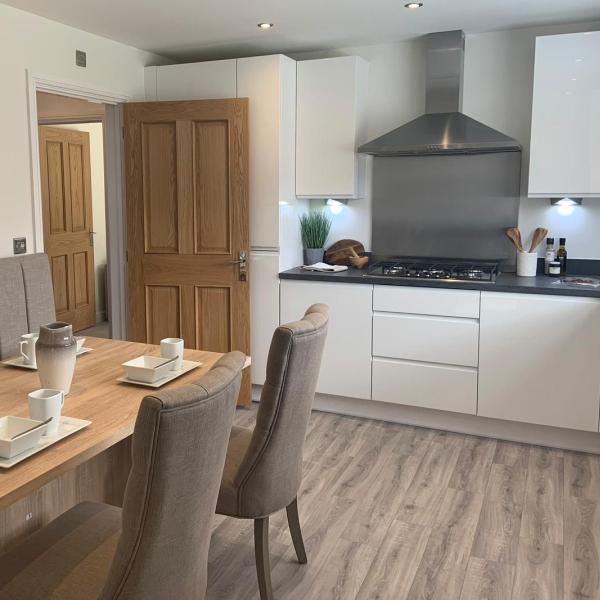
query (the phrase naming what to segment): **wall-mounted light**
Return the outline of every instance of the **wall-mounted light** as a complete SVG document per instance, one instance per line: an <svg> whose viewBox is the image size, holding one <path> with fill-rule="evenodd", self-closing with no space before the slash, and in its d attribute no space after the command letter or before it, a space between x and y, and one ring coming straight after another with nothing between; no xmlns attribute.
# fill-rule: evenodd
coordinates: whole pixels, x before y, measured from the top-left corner
<svg viewBox="0 0 600 600"><path fill-rule="evenodd" d="M274 26L274 24L273 23L265 22L261 22L257 24L257 27L262 30L268 30L273 28Z"/></svg>
<svg viewBox="0 0 600 600"><path fill-rule="evenodd" d="M565 197L561 198L550 198L551 205L562 206L578 206L582 204L582 198L576 198Z"/></svg>
<svg viewBox="0 0 600 600"><path fill-rule="evenodd" d="M552 206L557 206L558 210L561 215L567 216L572 214L576 206L582 205L582 198L562 197L564 198L551 198L550 202Z"/></svg>
<svg viewBox="0 0 600 600"><path fill-rule="evenodd" d="M343 209L348 203L348 199L336 199L330 198L325 200L325 205L330 209L333 214L337 214L341 213Z"/></svg>

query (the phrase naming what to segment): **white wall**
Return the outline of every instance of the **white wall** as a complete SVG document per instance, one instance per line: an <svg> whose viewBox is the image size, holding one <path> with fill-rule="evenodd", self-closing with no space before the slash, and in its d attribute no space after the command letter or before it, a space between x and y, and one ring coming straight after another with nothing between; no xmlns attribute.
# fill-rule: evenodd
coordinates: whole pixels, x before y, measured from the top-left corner
<svg viewBox="0 0 600 600"><path fill-rule="evenodd" d="M96 233L94 237L94 260L96 280L96 321L106 320L105 286L105 274L107 258L106 241L106 221L104 163L103 128L102 123L85 123L81 124L53 125L53 126L78 131L83 131L89 133L90 150L91 184L93 219L93 228Z"/></svg>
<svg viewBox="0 0 600 600"><path fill-rule="evenodd" d="M3 117L2 135L0 141L0 256L12 255L12 237L27 237L28 251L33 251L33 226L26 70L54 79L130 96L134 99L144 99L143 67L149 64L157 64L165 61L157 56L0 4L0 54L2 58L2 86L1 105ZM86 50L88 68L75 67L75 49Z"/></svg>
<svg viewBox="0 0 600 600"><path fill-rule="evenodd" d="M600 29L600 22L585 24L535 28L471 35L467 35L466 43L463 107L465 113L519 140L523 146L522 197L519 221L525 238L538 226L546 226L555 237L566 236L571 258L600 258L600 199L586 201L569 216L563 216L545 200L526 198L527 189L535 36ZM368 105L368 138L372 139L420 115L424 110L425 65L422 39L399 43L338 49L333 52L315 52L292 55L298 60L332 56L359 55L370 62ZM371 213L370 198L351 200L341 214L334 216L331 241L346 237L358 239L370 249ZM323 206L318 201L312 201L312 206Z"/></svg>

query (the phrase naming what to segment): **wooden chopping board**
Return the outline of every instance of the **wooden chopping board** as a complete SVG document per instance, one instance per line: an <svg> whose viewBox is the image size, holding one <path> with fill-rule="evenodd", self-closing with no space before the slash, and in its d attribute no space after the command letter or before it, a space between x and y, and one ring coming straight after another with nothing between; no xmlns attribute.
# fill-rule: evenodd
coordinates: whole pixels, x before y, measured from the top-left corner
<svg viewBox="0 0 600 600"><path fill-rule="evenodd" d="M348 257L352 256L351 248L360 256L364 254L365 250L363 244L358 241L349 239L344 239L336 242L326 250L325 260L328 264L337 265L343 265L350 266L351 264Z"/></svg>

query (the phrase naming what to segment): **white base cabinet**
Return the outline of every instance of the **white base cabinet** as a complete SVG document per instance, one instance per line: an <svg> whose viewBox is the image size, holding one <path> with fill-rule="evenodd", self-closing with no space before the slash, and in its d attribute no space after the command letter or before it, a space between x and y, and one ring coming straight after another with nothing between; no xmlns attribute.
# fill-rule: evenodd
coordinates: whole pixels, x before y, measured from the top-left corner
<svg viewBox="0 0 600 600"><path fill-rule="evenodd" d="M372 399L385 402L476 415L477 401L477 369L443 365L434 365L430 363L374 358L372 369Z"/></svg>
<svg viewBox="0 0 600 600"><path fill-rule="evenodd" d="M366 399L371 399L371 348L372 326L372 286L360 284L334 283L282 280L280 284L281 307L280 322L284 323L299 320L310 305L317 303L326 303L330 308L330 321L317 389L319 393Z"/></svg>
<svg viewBox="0 0 600 600"><path fill-rule="evenodd" d="M478 415L508 420L589 431L598 431L600 402L600 300L584 298L483 292L481 301Z"/></svg>

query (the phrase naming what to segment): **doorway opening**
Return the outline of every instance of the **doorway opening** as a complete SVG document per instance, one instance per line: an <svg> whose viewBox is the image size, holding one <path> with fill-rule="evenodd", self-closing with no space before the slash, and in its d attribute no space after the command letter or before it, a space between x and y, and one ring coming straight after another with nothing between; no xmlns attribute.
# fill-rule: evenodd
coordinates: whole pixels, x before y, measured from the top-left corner
<svg viewBox="0 0 600 600"><path fill-rule="evenodd" d="M35 94L37 106L44 250L50 259L54 289L57 318L72 323L74 330L80 334L106 338L111 337L109 319L107 285L107 247L104 142L105 105L100 103L39 91Z"/></svg>

